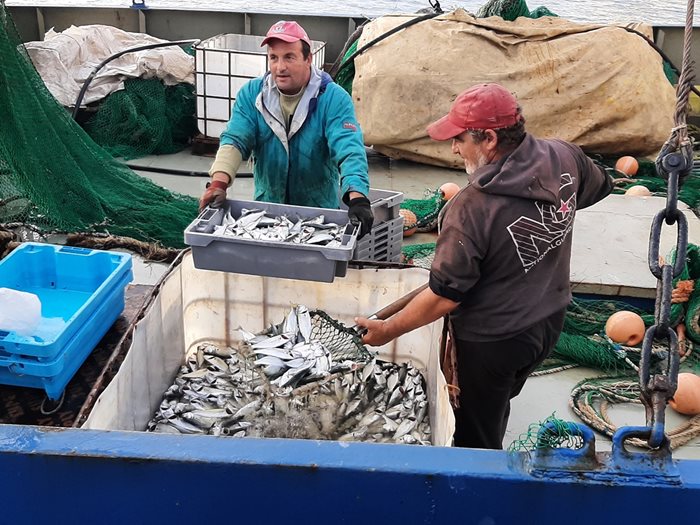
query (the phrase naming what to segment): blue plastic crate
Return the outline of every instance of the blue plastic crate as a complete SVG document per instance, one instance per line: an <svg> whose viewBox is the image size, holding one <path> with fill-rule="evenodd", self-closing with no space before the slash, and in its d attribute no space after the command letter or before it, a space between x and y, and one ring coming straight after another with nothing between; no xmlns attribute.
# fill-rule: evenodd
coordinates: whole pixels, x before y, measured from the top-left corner
<svg viewBox="0 0 700 525"><path fill-rule="evenodd" d="M123 253L34 243L25 243L0 262L0 286L37 294L42 304L42 319L61 318L65 323L59 330L45 339L37 336L21 336L12 332L0 331L0 383L44 388L50 398L58 398L68 382L105 333L123 311L125 288L132 279L131 256Z"/></svg>

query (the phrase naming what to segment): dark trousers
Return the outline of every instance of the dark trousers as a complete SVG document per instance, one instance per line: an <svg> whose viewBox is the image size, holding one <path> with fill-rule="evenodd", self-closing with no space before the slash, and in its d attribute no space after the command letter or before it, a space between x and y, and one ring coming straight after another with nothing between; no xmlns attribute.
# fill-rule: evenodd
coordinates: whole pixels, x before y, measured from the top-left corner
<svg viewBox="0 0 700 525"><path fill-rule="evenodd" d="M565 313L564 309L537 323L518 335L506 340L483 342L456 340L460 408L455 411L456 424L454 445L458 447L501 449L510 412L510 400L519 394L528 376L549 354L555 345L563 326Z"/></svg>

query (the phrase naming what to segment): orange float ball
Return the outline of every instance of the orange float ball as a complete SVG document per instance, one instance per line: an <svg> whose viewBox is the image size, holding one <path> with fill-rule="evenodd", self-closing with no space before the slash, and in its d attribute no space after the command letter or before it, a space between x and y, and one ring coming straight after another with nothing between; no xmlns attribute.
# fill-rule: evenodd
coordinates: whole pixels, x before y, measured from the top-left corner
<svg viewBox="0 0 700 525"><path fill-rule="evenodd" d="M690 373L680 373L678 376L678 386L673 398L669 401L669 405L676 411L682 414L693 416L700 414L700 376Z"/></svg>
<svg viewBox="0 0 700 525"><path fill-rule="evenodd" d="M626 174L629 177L633 177L637 173L639 166L638 162L634 157L630 156L626 156L619 158L615 165L616 170Z"/></svg>
<svg viewBox="0 0 700 525"><path fill-rule="evenodd" d="M410 210L406 209L400 209L399 214L404 218L403 235L405 237L411 236L416 232L417 226L417 218L414 212Z"/></svg>
<svg viewBox="0 0 700 525"><path fill-rule="evenodd" d="M451 182L448 182L442 185L441 185L439 189L441 193L444 200L449 201L455 194L459 192L461 188L455 183Z"/></svg>
<svg viewBox="0 0 700 525"><path fill-rule="evenodd" d="M605 333L614 342L631 346L635 346L641 342L645 333L645 327L644 322L638 314L630 311L620 311L611 315L608 319L605 326Z"/></svg>
<svg viewBox="0 0 700 525"><path fill-rule="evenodd" d="M651 191L646 187L642 185L635 185L630 187L625 191L625 195L636 196L651 196Z"/></svg>

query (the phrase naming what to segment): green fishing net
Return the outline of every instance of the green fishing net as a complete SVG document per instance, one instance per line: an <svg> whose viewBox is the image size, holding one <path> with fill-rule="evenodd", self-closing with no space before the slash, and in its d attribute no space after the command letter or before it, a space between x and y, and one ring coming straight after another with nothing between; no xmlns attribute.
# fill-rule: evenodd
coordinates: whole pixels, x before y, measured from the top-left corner
<svg viewBox="0 0 700 525"><path fill-rule="evenodd" d="M96 113L85 125L88 134L100 145L113 156L131 159L154 154L171 154L182 150L188 145L190 138L197 132L194 87L186 83L168 86L158 79L145 79L137 78L125 80L123 89L110 94L100 105Z"/></svg>
<svg viewBox="0 0 700 525"><path fill-rule="evenodd" d="M353 63L348 65L339 71L334 80L339 85L351 95L352 95L352 84L355 73L354 60ZM352 54L356 52L358 45L359 39L351 44L344 56L341 64L344 64Z"/></svg>
<svg viewBox="0 0 700 525"><path fill-rule="evenodd" d="M490 0L480 8L475 16L482 18L493 16L499 16L505 20L512 21L519 17L538 18L545 16L558 16L545 7L539 7L531 12L525 0Z"/></svg>
<svg viewBox="0 0 700 525"><path fill-rule="evenodd" d="M641 159L637 159L639 164L639 168L637 173L630 181L616 185L615 193L623 193L630 187L636 185L642 185L648 188L654 195L665 196L666 192L667 184L665 180L657 175L655 164L654 162ZM696 213L700 213L700 170L694 168L683 182L679 194L679 199L690 207ZM612 167L615 163L615 159L605 159L605 163ZM616 177L620 178L624 178L625 174L617 172Z"/></svg>
<svg viewBox="0 0 700 525"><path fill-rule="evenodd" d="M416 226L417 232L428 232L436 230L439 214L446 201L444 200L441 192L438 188L437 190L426 190L423 199L405 199L401 205L401 209L409 210L415 214L417 221Z"/></svg>
<svg viewBox="0 0 700 525"><path fill-rule="evenodd" d="M90 138L48 91L25 50L12 20L4 5L0 2L0 121L3 127L0 137L0 226L19 223L29 225L34 232L103 232L149 242L157 242L169 247L183 247L183 231L197 213L197 200L173 193L136 174L116 161Z"/></svg>
<svg viewBox="0 0 700 525"><path fill-rule="evenodd" d="M531 424L526 432L522 434L508 446L507 450L509 453L522 452L531 452L535 450L563 448L574 449L579 449L583 447L584 443L582 434L580 428L574 423L565 421L558 418L553 414L543 421Z"/></svg>
<svg viewBox="0 0 700 525"><path fill-rule="evenodd" d="M402 246L402 254L401 261L406 264L410 264L421 268L430 269L434 256L436 243L433 242L429 243L422 243L406 245Z"/></svg>

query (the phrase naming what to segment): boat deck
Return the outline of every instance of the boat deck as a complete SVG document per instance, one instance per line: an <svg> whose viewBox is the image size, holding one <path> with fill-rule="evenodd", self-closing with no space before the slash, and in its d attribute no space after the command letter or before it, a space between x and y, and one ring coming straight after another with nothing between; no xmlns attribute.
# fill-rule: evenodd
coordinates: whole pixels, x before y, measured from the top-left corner
<svg viewBox="0 0 700 525"><path fill-rule="evenodd" d="M654 297L655 280L648 269L646 259L649 230L653 214L664 206L665 199L661 197L637 198L613 195L596 205L577 214L572 260L572 281L575 292L634 297ZM109 358L148 291L166 271L167 265L135 259L135 282L127 291L127 309L68 387L65 407L54 416L43 416L39 409L43 392L3 386L12 403L3 407L5 414L1 422L71 427L88 393L86 378L94 380ZM513 402L509 425L504 442L505 447L526 431L530 424L540 421L553 414L562 419L578 421L568 405L570 393L574 385L585 378L603 375L600 371L581 367L543 376L530 378L523 391ZM402 191L406 198L422 198L426 190L433 190L449 180L461 185L467 181L465 175L457 171L389 159L371 152L369 156L371 187ZM199 197L208 178L201 176L173 175L150 170L176 169L181 172L206 173L213 159L192 155L188 150L174 155L148 157L128 162L136 171L171 190ZM644 423L644 412L642 406L628 404L611 406L610 414L617 425L640 425ZM231 197L241 199L251 199L254 180L243 170L233 187ZM676 458L700 459L700 437L673 452ZM689 220L690 242L700 243L700 221L685 205L681 205ZM675 229L668 228L664 231L661 253L665 253L675 242ZM668 408L667 413L667 429L673 429L687 419ZM405 240L409 242L434 242L436 234L428 233L415 235ZM610 450L610 440L599 435L597 446L599 450Z"/></svg>
<svg viewBox="0 0 700 525"><path fill-rule="evenodd" d="M654 214L665 206L665 197L630 197L622 195L611 195L594 206L578 212L574 228L571 277L574 292L630 297L651 298L655 296L656 280L648 270L647 255L650 226ZM543 376L530 378L521 394L513 402L510 420L504 443L505 447L527 430L529 425L543 420L554 413L558 418L579 421L568 405L571 389L582 379L603 375L600 371L581 367ZM368 150L371 187L403 192L406 198L423 198L425 193L449 181L462 185L466 184L466 175L460 171L417 164L409 161L393 160ZM210 157L195 156L187 150L174 155L148 157L128 162L137 172L172 190L199 197L207 181L206 177L170 175L148 171L139 171L140 166L150 170L167 169L206 173L212 161ZM613 405L608 413L618 425L644 425L645 416L642 405ZM245 166L233 186L232 198L252 199L253 186L249 165ZM700 243L700 219L684 204L679 202L679 208L686 213L689 224L689 243ZM700 437L674 451L674 457L700 459ZM661 254L666 254L675 244L676 228L665 227L662 236ZM688 419L668 408L667 413L667 429L671 430ZM408 243L435 242L436 233L423 233L404 239ZM610 450L610 440L600 435L597 444L599 450Z"/></svg>

